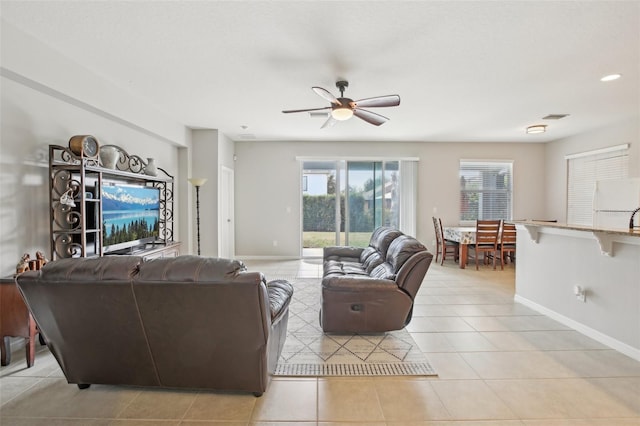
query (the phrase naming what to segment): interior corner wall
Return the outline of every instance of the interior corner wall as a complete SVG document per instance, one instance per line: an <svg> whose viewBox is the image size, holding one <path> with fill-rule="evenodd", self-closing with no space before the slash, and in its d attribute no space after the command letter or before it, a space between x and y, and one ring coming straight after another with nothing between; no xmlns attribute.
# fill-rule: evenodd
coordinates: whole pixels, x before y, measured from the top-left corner
<svg viewBox="0 0 640 426"><path fill-rule="evenodd" d="M204 129L202 130L192 130L192 160L191 177L207 179L206 183L199 189L200 211L200 251L202 256L218 257L218 216L219 146L218 131L214 129ZM191 228L194 233L192 250L192 254L197 254L197 211L194 207L192 211L192 220L195 225ZM192 186L191 190L194 194L192 200L196 203L195 190Z"/></svg>
<svg viewBox="0 0 640 426"><path fill-rule="evenodd" d="M237 157L235 169L235 212L236 254L238 258L249 257L298 258L301 250L301 189L300 166L295 157L348 158L388 158L415 157L420 158L418 164L416 237L433 251L435 237L431 215L441 216L444 225L457 225L459 221L459 159L496 160L514 160L514 187L513 214L515 218L538 217L544 213L544 177L541 172L544 168L544 144L534 143L493 143L381 142L299 142L237 141L235 145Z"/></svg>
<svg viewBox="0 0 640 426"><path fill-rule="evenodd" d="M544 218L555 219L561 222L566 222L567 212L567 166L566 155L580 153L628 143L630 144L629 168L629 177L640 177L640 115L590 132L572 136L547 143L545 147L545 174L546 178L545 193L545 200L546 210Z"/></svg>

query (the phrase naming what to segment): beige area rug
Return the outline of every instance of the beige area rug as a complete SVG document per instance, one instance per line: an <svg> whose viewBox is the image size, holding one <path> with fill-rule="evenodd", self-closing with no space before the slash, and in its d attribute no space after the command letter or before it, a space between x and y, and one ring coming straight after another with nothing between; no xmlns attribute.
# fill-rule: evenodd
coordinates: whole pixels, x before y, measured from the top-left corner
<svg viewBox="0 0 640 426"><path fill-rule="evenodd" d="M429 376L437 375L406 329L378 334L346 334L323 333L319 323L319 313L321 302L321 285L319 279L289 279L294 287L294 293L290 307L289 321L287 331L287 338L275 372L276 376Z"/></svg>

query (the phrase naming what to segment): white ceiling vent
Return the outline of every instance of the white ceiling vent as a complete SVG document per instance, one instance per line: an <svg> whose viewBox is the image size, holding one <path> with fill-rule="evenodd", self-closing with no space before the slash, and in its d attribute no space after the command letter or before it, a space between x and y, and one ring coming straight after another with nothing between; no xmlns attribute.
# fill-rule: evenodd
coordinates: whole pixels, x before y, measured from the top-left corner
<svg viewBox="0 0 640 426"><path fill-rule="evenodd" d="M543 118L543 119L548 120L558 120L566 117L570 114L550 114L544 117Z"/></svg>
<svg viewBox="0 0 640 426"><path fill-rule="evenodd" d="M313 112L309 112L310 117L313 118L328 118L329 116L329 112L323 111L311 111Z"/></svg>
<svg viewBox="0 0 640 426"><path fill-rule="evenodd" d="M249 133L243 133L238 135L240 139L250 140L252 139L256 139L256 138L255 134Z"/></svg>

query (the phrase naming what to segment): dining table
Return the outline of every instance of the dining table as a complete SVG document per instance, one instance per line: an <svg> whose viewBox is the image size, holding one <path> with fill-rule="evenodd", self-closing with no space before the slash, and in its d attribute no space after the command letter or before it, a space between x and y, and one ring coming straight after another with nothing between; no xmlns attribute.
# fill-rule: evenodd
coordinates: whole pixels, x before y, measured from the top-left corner
<svg viewBox="0 0 640 426"><path fill-rule="evenodd" d="M475 245L476 230L476 226L456 226L454 227L443 227L443 233L444 239L456 242L459 244L459 264L461 269L465 269L466 267L468 252L468 244Z"/></svg>

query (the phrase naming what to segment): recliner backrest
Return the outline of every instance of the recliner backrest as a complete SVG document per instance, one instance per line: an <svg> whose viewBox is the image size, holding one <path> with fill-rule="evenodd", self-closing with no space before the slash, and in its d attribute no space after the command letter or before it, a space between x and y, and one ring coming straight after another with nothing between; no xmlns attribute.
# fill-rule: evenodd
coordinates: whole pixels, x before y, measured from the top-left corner
<svg viewBox="0 0 640 426"><path fill-rule="evenodd" d="M402 232L396 229L389 227L379 227L374 230L370 239L369 246L375 248L382 256L384 258L386 257L388 249L391 243L397 238L403 234Z"/></svg>
<svg viewBox="0 0 640 426"><path fill-rule="evenodd" d="M90 383L117 384L125 383L143 386L156 386L161 383L153 366L153 358L149 348L132 289L132 281L142 261L142 257L130 256L108 256L99 258L68 258L49 262L39 271L26 272L17 277L17 283L46 340L51 351L60 364L69 383Z"/></svg>
<svg viewBox="0 0 640 426"><path fill-rule="evenodd" d="M236 260L211 258L196 256L181 256L173 258L161 258L141 263L139 272L133 281L133 287L150 348L153 354L157 372L164 386L171 387L194 387L248 388L252 378L261 377L264 384L268 380L267 373L261 360L265 355L265 347L268 342L271 324L271 313L265 278L262 273L247 271L242 262ZM223 375L218 367L205 370L201 368L175 368L176 350L181 352L181 360L185 365L202 366L214 360L225 368ZM249 381L243 385L238 382L242 379Z"/></svg>
<svg viewBox="0 0 640 426"><path fill-rule="evenodd" d="M409 294L412 299L415 297L433 258L433 255L427 251L426 247L413 237L403 235L392 242L389 248L385 265L389 265L391 270L394 272L397 285Z"/></svg>
<svg viewBox="0 0 640 426"><path fill-rule="evenodd" d="M386 256L386 260L392 267L393 271L397 273L407 260L413 255L421 251L427 251L426 247L414 238L406 235L402 235L395 239L390 245Z"/></svg>
<svg viewBox="0 0 640 426"><path fill-rule="evenodd" d="M242 262L238 260L221 258L212 258L188 255L171 258L160 258L144 262L140 267L135 281L164 281L178 283L200 282L213 283L227 283L231 281L240 281L247 277L251 276Z"/></svg>

